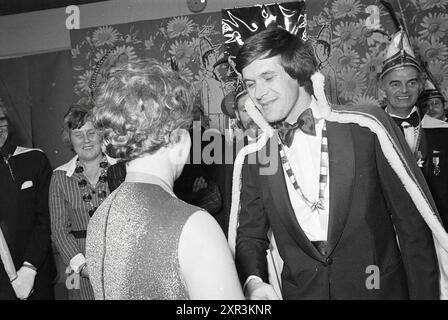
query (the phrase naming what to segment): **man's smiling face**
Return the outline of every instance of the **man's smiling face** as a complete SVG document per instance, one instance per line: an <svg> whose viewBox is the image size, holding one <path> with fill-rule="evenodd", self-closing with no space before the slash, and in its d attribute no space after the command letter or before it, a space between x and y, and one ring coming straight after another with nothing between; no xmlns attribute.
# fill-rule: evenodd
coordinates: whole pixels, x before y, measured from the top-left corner
<svg viewBox="0 0 448 320"><path fill-rule="evenodd" d="M268 58L260 57L245 67L242 71L243 79L247 87L248 92L252 100L257 102L261 107L261 111L263 115L268 122L276 122L287 118L296 105L299 98L299 85L297 81L288 75L281 64L281 60L280 55Z"/></svg>
<svg viewBox="0 0 448 320"><path fill-rule="evenodd" d="M382 88L386 94L388 106L388 111L397 115L405 115L409 114L416 102L421 91L422 85L419 75L419 73L414 67L405 67L397 69L391 71L385 75L382 81Z"/></svg>

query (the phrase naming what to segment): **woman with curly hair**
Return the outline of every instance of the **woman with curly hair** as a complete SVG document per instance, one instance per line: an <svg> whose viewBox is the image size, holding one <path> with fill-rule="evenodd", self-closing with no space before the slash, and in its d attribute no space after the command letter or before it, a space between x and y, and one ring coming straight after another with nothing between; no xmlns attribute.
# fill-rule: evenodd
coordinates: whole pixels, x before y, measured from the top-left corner
<svg viewBox="0 0 448 320"><path fill-rule="evenodd" d="M152 60L127 64L113 71L95 92L95 125L102 133L106 146L106 152L111 156L126 162L127 179L106 200L99 208L89 224L86 251L90 276L96 299L244 299L232 257L223 232L212 216L200 209L177 199L173 192L173 183L181 173L188 158L191 142L188 129L192 120L192 104L188 84L176 73Z"/></svg>

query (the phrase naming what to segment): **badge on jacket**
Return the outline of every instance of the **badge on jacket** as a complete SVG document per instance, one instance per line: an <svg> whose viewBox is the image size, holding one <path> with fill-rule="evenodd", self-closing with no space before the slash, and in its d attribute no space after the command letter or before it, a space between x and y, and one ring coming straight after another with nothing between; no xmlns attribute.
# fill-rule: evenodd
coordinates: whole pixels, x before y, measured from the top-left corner
<svg viewBox="0 0 448 320"><path fill-rule="evenodd" d="M432 159L434 166L433 174L436 176L438 176L440 173L440 168L439 164L440 160L439 155L440 157L440 151L438 150L433 150L433 155Z"/></svg>

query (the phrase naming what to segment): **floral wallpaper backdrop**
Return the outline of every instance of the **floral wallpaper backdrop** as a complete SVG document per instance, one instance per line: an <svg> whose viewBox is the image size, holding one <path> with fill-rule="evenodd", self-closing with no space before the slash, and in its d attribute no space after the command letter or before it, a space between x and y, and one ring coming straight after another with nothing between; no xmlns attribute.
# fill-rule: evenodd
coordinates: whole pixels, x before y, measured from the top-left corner
<svg viewBox="0 0 448 320"><path fill-rule="evenodd" d="M183 77L193 84L197 100L197 104L201 106L212 127L222 130L226 120L221 111L221 102L224 96L230 89L223 79L222 73L226 71L214 66L223 56L223 51L221 27L221 16L218 12L143 21L75 30L70 31L73 74L74 80L74 93L79 99L90 97L90 81L97 62L109 52L106 61L114 61L118 60L131 61L147 57L154 58L173 68L177 68ZM107 62L102 67L98 77L108 68Z"/></svg>
<svg viewBox="0 0 448 320"><path fill-rule="evenodd" d="M224 39L222 35L221 12L216 12L105 26L70 31L74 87L74 94L79 98L89 97L90 91L89 85L96 63L109 51L108 61L125 60L134 60L146 57L151 57L178 69L184 77L193 84L197 99L212 127L222 131L229 126L229 121L221 110L221 103L225 95L234 89L235 83L229 80L230 70L228 61L224 56ZM305 3L307 18L306 35L313 44L321 72L326 75L326 92L331 103L350 104L371 104L380 105L384 96L378 86L377 80L389 42L389 38L396 29L389 14L379 0L310 0ZM448 99L448 0L389 0L395 12L403 18L411 43L418 58L425 63L445 95ZM102 69L107 70L106 62ZM97 77L101 78L101 71Z"/></svg>
<svg viewBox="0 0 448 320"><path fill-rule="evenodd" d="M396 30L389 14L384 6L378 0L315 0L306 2L307 20L307 34L310 40L314 42L315 53L318 60L320 71L326 75L326 91L331 103L354 104L373 104L380 105L383 95L377 84L377 75L381 72L382 62L389 43L389 38ZM420 61L424 62L447 98L448 94L448 0L388 0L395 12L403 18L413 48Z"/></svg>

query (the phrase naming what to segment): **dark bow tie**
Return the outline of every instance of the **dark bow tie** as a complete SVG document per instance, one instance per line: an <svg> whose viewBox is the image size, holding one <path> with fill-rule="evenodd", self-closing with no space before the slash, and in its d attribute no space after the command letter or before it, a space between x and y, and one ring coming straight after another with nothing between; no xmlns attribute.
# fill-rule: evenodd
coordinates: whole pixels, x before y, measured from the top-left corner
<svg viewBox="0 0 448 320"><path fill-rule="evenodd" d="M305 133L309 135L315 136L316 134L314 117L312 111L309 107L299 116L297 122L294 124L290 124L284 121L275 126L278 131L279 136L284 144L290 147L293 141L295 131L298 129L302 130Z"/></svg>
<svg viewBox="0 0 448 320"><path fill-rule="evenodd" d="M407 122L410 126L416 127L418 126L420 122L420 118L418 112L414 111L408 118L399 118L393 117L393 119L397 125L401 128L402 128L402 124L403 122Z"/></svg>

